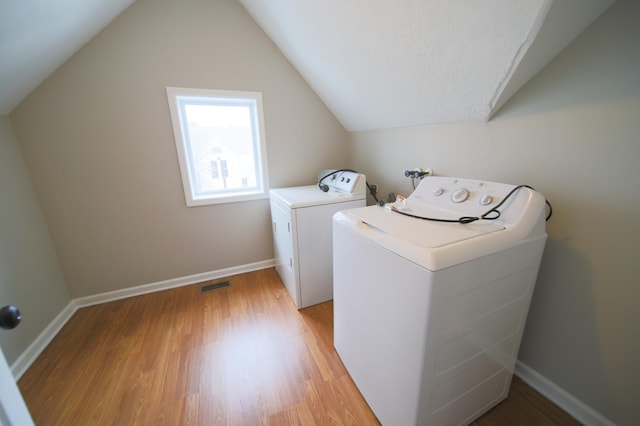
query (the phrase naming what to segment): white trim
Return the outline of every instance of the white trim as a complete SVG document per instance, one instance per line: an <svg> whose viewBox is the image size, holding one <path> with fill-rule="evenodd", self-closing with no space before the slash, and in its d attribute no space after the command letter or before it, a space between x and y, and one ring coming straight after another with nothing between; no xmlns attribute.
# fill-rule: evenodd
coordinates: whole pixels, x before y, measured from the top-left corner
<svg viewBox="0 0 640 426"><path fill-rule="evenodd" d="M515 374L534 389L568 413L581 423L585 425L594 426L615 426L615 423L609 420L581 401L530 367L518 360L516 364Z"/></svg>
<svg viewBox="0 0 640 426"><path fill-rule="evenodd" d="M275 259L253 263L172 279L104 293L73 299L38 336L16 360L10 368L16 381L20 379L26 371L78 309L89 306L174 288L198 283L203 281L212 280L268 268L275 266Z"/></svg>
<svg viewBox="0 0 640 426"><path fill-rule="evenodd" d="M128 288L84 297L78 298L74 300L80 307L85 307L117 300L126 298L155 292L198 283L204 281L211 280L267 268L275 266L275 259L259 262L250 264L186 276Z"/></svg>
<svg viewBox="0 0 640 426"><path fill-rule="evenodd" d="M16 381L18 380L53 339L72 316L78 308L78 306L73 299L69 303L37 337L17 359L11 364L11 371Z"/></svg>

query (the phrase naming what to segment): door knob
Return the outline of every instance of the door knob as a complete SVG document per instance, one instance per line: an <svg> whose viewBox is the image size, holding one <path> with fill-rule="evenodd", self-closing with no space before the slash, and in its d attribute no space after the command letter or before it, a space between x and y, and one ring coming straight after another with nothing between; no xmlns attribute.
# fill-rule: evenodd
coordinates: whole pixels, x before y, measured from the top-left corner
<svg viewBox="0 0 640 426"><path fill-rule="evenodd" d="M20 312L17 307L12 305L8 305L0 308L0 328L5 329L13 329L19 324L21 320L21 316Z"/></svg>

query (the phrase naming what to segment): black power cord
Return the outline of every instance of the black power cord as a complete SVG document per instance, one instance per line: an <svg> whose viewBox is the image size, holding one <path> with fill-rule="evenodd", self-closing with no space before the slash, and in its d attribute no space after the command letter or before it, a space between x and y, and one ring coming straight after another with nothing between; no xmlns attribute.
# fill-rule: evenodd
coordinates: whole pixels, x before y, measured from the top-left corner
<svg viewBox="0 0 640 426"><path fill-rule="evenodd" d="M338 173L343 172L347 172L360 173L356 171L351 169L339 169L322 176L318 181L318 187L324 192L328 192L329 188L329 186L325 184L322 183L325 179Z"/></svg>
<svg viewBox="0 0 640 426"><path fill-rule="evenodd" d="M366 185L369 190L370 193L374 199L377 205L378 204L380 203L376 195L376 191L374 191L371 185L367 182L366 181Z"/></svg>
<svg viewBox="0 0 640 426"><path fill-rule="evenodd" d="M327 184L322 183L325 179L338 173L343 172L348 172L359 173L358 171L350 169L339 169L322 176L318 181L318 187L324 192L328 192L329 188ZM375 193L369 183L365 181L366 185L375 201L379 203Z"/></svg>
<svg viewBox="0 0 640 426"><path fill-rule="evenodd" d="M535 189L527 185L518 185L511 190L496 206L490 209L478 217L464 216L457 219L449 219L425 217L411 214L397 209L392 206L391 211L402 215L418 219L438 222L453 223L467 224L482 220L496 220L501 216L501 212L497 209L500 207L518 190L522 188L528 188L535 191ZM544 200L549 209L549 212L545 219L547 221L551 218L553 210L551 205L548 200Z"/></svg>

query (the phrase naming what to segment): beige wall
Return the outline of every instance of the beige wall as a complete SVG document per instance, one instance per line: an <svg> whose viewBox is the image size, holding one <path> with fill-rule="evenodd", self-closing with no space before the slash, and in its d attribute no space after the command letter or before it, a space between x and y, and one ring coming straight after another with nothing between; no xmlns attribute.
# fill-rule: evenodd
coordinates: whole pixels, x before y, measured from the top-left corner
<svg viewBox="0 0 640 426"><path fill-rule="evenodd" d="M38 203L12 128L7 116L0 116L0 307L11 304L18 307L22 315L22 320L19 326L12 330L0 330L0 345L8 361L11 365L66 306L70 300L61 271L41 209Z"/></svg>
<svg viewBox="0 0 640 426"><path fill-rule="evenodd" d="M42 84L6 118L0 118L0 158L2 233L13 227L20 232L0 239L0 297L22 306L25 319L20 334L2 333L0 342L11 363L66 304L65 279L72 298L271 259L273 255L267 201L189 208L185 207L164 87L176 86L259 91L263 92L271 187L310 184L319 168L350 166L363 171L384 192L410 193L410 183L401 175L406 168L433 167L437 173L533 185L550 199L556 212L548 227L549 238L519 359L617 424L631 424L640 417L635 386L639 381L640 338L637 303L640 298L640 262L636 261L640 229L640 194L636 169L640 153L640 43L639 8L633 2L618 0L611 9L486 124L455 124L348 134L239 5L233 0L203 1L139 0ZM52 238L31 190L30 176ZM352 161L344 164L348 149Z"/></svg>
<svg viewBox="0 0 640 426"><path fill-rule="evenodd" d="M638 253L640 238L640 181L638 170L640 158L640 8L637 3L618 1L565 51L517 94L490 123L482 124L453 124L351 134L354 166L364 171L383 193L392 191L407 195L412 189L403 172L406 168L431 167L439 174L532 185L552 201L555 212L547 228L549 236L519 358L523 362L598 412L620 425L636 424L640 415L637 385L640 381L640 308L640 264Z"/></svg>
<svg viewBox="0 0 640 426"><path fill-rule="evenodd" d="M273 259L273 254L268 200L186 208L165 90L166 86L261 91L263 99L271 187L311 184L320 168L346 166L346 131L240 5L234 0L200 1L138 0L24 100L10 116L50 229L72 298Z"/></svg>

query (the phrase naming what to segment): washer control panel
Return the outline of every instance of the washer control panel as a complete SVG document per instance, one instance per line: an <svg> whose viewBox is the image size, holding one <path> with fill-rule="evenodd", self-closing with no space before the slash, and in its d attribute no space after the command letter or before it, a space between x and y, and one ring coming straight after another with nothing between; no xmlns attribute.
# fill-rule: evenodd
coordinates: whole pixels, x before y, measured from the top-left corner
<svg viewBox="0 0 640 426"><path fill-rule="evenodd" d="M479 215L497 205L514 187L513 185L468 179L434 176L423 178L415 190L407 199L407 207L414 203L416 208L422 205L467 215Z"/></svg>

